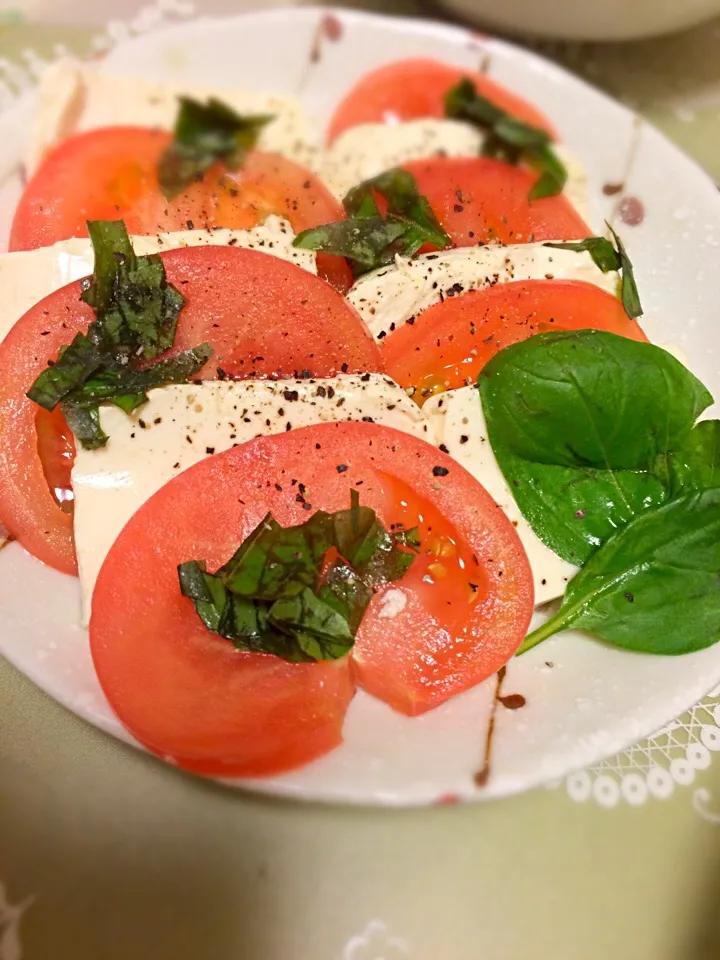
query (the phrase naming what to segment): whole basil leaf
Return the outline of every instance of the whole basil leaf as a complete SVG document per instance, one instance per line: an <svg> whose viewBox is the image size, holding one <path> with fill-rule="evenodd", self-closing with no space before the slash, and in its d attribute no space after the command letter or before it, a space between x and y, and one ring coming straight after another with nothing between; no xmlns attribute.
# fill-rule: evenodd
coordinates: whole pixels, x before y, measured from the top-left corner
<svg viewBox="0 0 720 960"><path fill-rule="evenodd" d="M554 634L571 627L589 631L612 644L626 649L654 654L679 655L709 647L720 639L720 489L711 489L679 498L657 509L641 514L598 549L569 585L558 613L526 638L518 653L523 653Z"/></svg>
<svg viewBox="0 0 720 960"><path fill-rule="evenodd" d="M673 496L688 492L720 487L720 420L706 420L697 423L683 445L671 455L668 466L669 470L671 489Z"/></svg>
<svg viewBox="0 0 720 960"><path fill-rule="evenodd" d="M700 413L713 402L710 394L696 378L663 349L600 331L584 330L541 334L499 352L481 372L478 382L490 442L502 472L523 514L542 541L564 559L581 566L604 541L638 514L668 500L668 463L673 451L683 448Z"/></svg>

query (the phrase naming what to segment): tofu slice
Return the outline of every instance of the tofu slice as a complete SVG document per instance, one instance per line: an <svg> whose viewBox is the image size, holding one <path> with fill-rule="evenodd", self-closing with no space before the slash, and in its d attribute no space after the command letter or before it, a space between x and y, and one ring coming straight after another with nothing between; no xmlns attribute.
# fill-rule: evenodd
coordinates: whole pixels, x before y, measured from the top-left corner
<svg viewBox="0 0 720 960"><path fill-rule="evenodd" d="M203 100L213 95L242 114L252 115L273 114L276 118L263 129L258 140L258 149L279 153L304 165L314 164L318 146L299 100L244 91L232 88L206 87L199 85L176 87L134 77L121 77L104 73L100 66L67 58L51 65L42 76L39 89L39 105L26 153L26 165L30 175L35 171L48 149L71 135L107 126L130 125L172 130L178 110L178 96L184 94Z"/></svg>
<svg viewBox="0 0 720 960"><path fill-rule="evenodd" d="M0 341L4 338L15 323L27 310L46 296L65 285L92 273L94 258L89 238L73 238L54 245L33 250L0 254ZM132 237L133 247L138 254L143 255L190 246L217 245L232 245L241 248L258 250L294 263L312 273L317 274L315 253L292 247L295 235L289 222L271 214L263 224L248 230L192 230Z"/></svg>
<svg viewBox="0 0 720 960"><path fill-rule="evenodd" d="M434 443L431 424L421 409L394 382L377 373L324 379L268 381L219 381L169 386L149 391L149 401L130 417L114 406L100 407L101 425L110 438L105 448L89 451L78 448L72 473L75 539L83 601L83 623L89 622L92 592L101 565L122 528L139 507L173 477L210 454L218 453L259 436L281 433L289 429L325 422L360 420L371 415L373 422L409 433Z"/></svg>
<svg viewBox="0 0 720 960"><path fill-rule="evenodd" d="M563 595L568 582L579 569L560 558L539 539L521 513L500 470L490 444L478 391L475 386L468 386L431 397L422 409L434 422L434 430L438 444L443 443L449 454L480 482L513 523L526 551L533 574L536 605L540 605Z"/></svg>
<svg viewBox="0 0 720 960"><path fill-rule="evenodd" d="M551 248L541 242L519 245L491 245L452 249L437 253L421 255L410 260L398 256L394 265L376 270L361 277L347 294L347 299L361 315L377 340L382 338L422 311L446 298L508 282L547 279L578 280L591 283L614 295L618 293L619 277L616 272L603 273L588 253Z"/></svg>

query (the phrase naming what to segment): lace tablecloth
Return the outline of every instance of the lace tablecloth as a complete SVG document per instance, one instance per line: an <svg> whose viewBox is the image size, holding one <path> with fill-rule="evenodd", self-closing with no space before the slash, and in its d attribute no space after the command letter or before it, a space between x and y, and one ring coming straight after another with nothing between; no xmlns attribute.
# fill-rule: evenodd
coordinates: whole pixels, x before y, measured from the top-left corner
<svg viewBox="0 0 720 960"><path fill-rule="evenodd" d="M349 960L716 960L720 955L720 830L720 689L649 740L562 783L503 803L402 813L296 806L239 796L184 777L96 732L49 700L8 665L0 662L0 960ZM539 48L648 115L720 180L720 21L677 37L629 45L538 44ZM68 49L86 52L192 12L184 0L165 0L101 30L91 24L111 21L118 4L35 0L23 11L0 7L0 107L31 81L44 62ZM202 12L238 10L238 3L202 3ZM404 1L393 12L425 13Z"/></svg>

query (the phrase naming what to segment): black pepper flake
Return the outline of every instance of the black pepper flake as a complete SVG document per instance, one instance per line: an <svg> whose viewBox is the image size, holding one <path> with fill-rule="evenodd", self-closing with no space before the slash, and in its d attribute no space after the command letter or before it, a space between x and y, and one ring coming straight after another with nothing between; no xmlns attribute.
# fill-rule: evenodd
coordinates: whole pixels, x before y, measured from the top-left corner
<svg viewBox="0 0 720 960"><path fill-rule="evenodd" d="M343 373L347 373L349 369L349 365L347 363L343 363L341 366L341 370Z"/></svg>
<svg viewBox="0 0 720 960"><path fill-rule="evenodd" d="M147 425L145 421L142 418L138 419L138 425L139 425L141 429L147 429Z"/></svg>
<svg viewBox="0 0 720 960"><path fill-rule="evenodd" d="M279 483L275 483L275 488L278 492L282 492L282 487Z"/></svg>
<svg viewBox="0 0 720 960"><path fill-rule="evenodd" d="M162 417L156 417L153 422L154 422L155 425L157 425L161 424L162 420Z"/></svg>
<svg viewBox="0 0 720 960"><path fill-rule="evenodd" d="M209 455L213 455L215 452L215 447L207 446L206 449L206 454Z"/></svg>
<svg viewBox="0 0 720 960"><path fill-rule="evenodd" d="M454 204L454 212L458 213L462 213L464 211L464 207L460 204Z"/></svg>
<svg viewBox="0 0 720 960"><path fill-rule="evenodd" d="M444 453L449 454L449 450L447 446L443 443L439 444L439 449Z"/></svg>
<svg viewBox="0 0 720 960"><path fill-rule="evenodd" d="M179 461L178 463L177 461L174 465L173 463L173 469L178 469L180 465Z"/></svg>
<svg viewBox="0 0 720 960"><path fill-rule="evenodd" d="M468 584L470 588L473 592L477 592L478 588L478 584L471 582L468 583Z"/></svg>
<svg viewBox="0 0 720 960"><path fill-rule="evenodd" d="M377 339L380 340L386 337L387 333L384 329L377 334Z"/></svg>
<svg viewBox="0 0 720 960"><path fill-rule="evenodd" d="M316 395L323 398L327 396L327 391L325 387L321 385L319 386L318 386L316 391Z"/></svg>
<svg viewBox="0 0 720 960"><path fill-rule="evenodd" d="M296 390L285 390L283 393L285 400L291 402L299 400L299 392Z"/></svg>
<svg viewBox="0 0 720 960"><path fill-rule="evenodd" d="M187 229L190 230L194 230L194 224L193 220L189 219L187 221Z"/></svg>
<svg viewBox="0 0 720 960"><path fill-rule="evenodd" d="M347 471L348 470L348 466L344 464L340 464L338 465L337 465L336 469L338 473L343 473Z"/></svg>
<svg viewBox="0 0 720 960"><path fill-rule="evenodd" d="M298 493L295 498L295 501L301 503L305 502L305 499L302 493Z"/></svg>
<svg viewBox="0 0 720 960"><path fill-rule="evenodd" d="M364 416L361 418L362 422L373 423L375 422L373 417L369 416Z"/></svg>
<svg viewBox="0 0 720 960"><path fill-rule="evenodd" d="M450 472L448 468L441 466L437 465L433 467L432 474L436 477L442 477L446 476Z"/></svg>
<svg viewBox="0 0 720 960"><path fill-rule="evenodd" d="M289 422L286 422L285 429L286 432L289 432L292 428L291 422L287 421Z"/></svg>
<svg viewBox="0 0 720 960"><path fill-rule="evenodd" d="M334 388L331 386L327 388L327 395L329 399L331 399L335 396L335 392Z"/></svg>
<svg viewBox="0 0 720 960"><path fill-rule="evenodd" d="M186 435L186 438L185 438L188 443L191 444L193 443L192 438L189 436L191 435Z"/></svg>
<svg viewBox="0 0 720 960"><path fill-rule="evenodd" d="M217 367L216 370L218 380L223 381L227 378L227 375L223 368Z"/></svg>
<svg viewBox="0 0 720 960"><path fill-rule="evenodd" d="M630 592L625 592L624 596L629 603L633 603L635 599L633 594Z"/></svg>
<svg viewBox="0 0 720 960"><path fill-rule="evenodd" d="M469 439L468 435L461 435L459 439L459 443L463 444L467 443Z"/></svg>
<svg viewBox="0 0 720 960"><path fill-rule="evenodd" d="M366 373L361 376L360 380L363 382L369 382L371 378L371 374L370 373Z"/></svg>
<svg viewBox="0 0 720 960"><path fill-rule="evenodd" d="M416 320L415 316L411 316L413 317L408 318L406 322L407 324L411 326L415 324Z"/></svg>
<svg viewBox="0 0 720 960"><path fill-rule="evenodd" d="M308 511L312 510L312 506L309 502L305 502L302 504L302 508L307 511Z"/></svg>

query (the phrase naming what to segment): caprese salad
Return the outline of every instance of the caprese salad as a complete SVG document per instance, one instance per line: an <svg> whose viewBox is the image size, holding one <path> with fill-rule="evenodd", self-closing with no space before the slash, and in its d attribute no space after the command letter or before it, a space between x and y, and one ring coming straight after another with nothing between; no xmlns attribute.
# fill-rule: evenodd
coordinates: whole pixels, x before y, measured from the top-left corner
<svg viewBox="0 0 720 960"><path fill-rule="evenodd" d="M121 722L145 747L189 771L233 777L266 777L306 764L340 744L345 713L358 686L408 716L420 715L492 676L512 658L569 626L589 631L604 643L660 654L681 654L712 644L720 637L720 435L717 421L699 419L713 401L707 390L670 352L651 344L637 320L643 314L631 262L617 233L588 227L585 177L545 115L487 77L429 60L406 60L368 73L340 102L321 141L296 100L232 90L175 89L103 73L98 66L66 61L45 75L27 157L28 178L0 264L0 521L13 540L44 563L81 580L82 611L100 684ZM545 613L540 626L528 633L535 607Z"/></svg>

